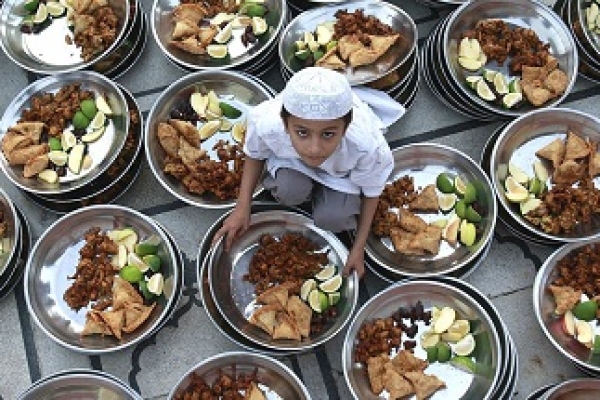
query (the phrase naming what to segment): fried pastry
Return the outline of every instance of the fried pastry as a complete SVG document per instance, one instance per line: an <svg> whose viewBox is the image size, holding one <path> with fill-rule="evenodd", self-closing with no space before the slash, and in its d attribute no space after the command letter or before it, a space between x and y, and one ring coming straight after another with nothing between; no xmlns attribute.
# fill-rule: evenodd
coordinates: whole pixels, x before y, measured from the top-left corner
<svg viewBox="0 0 600 400"><path fill-rule="evenodd" d="M351 35L346 35L341 37L338 41L337 47L339 51L340 57L344 60L348 60L349 56L354 52L366 48L355 33Z"/></svg>
<svg viewBox="0 0 600 400"><path fill-rule="evenodd" d="M205 8L201 5L197 3L184 3L179 5L173 9L174 21L183 21L185 20L197 26L202 20L206 16L206 12Z"/></svg>
<svg viewBox="0 0 600 400"><path fill-rule="evenodd" d="M180 140L180 144L178 152L178 155L181 159L183 163L188 169L193 171L197 166L199 161L203 159L207 156L207 151L194 146L190 145L188 141L181 137Z"/></svg>
<svg viewBox="0 0 600 400"><path fill-rule="evenodd" d="M197 148L200 147L200 136L197 128L190 122L176 119L172 119L168 122L177 130L177 132L187 140L189 144Z"/></svg>
<svg viewBox="0 0 600 400"><path fill-rule="evenodd" d="M124 325L124 310L120 309L121 310L103 311L98 313L106 325L110 330L113 336L120 340L122 336L122 329Z"/></svg>
<svg viewBox="0 0 600 400"><path fill-rule="evenodd" d="M413 211L434 212L438 212L439 208L439 203L435 185L431 184L425 187L412 202L410 202L408 206L409 210Z"/></svg>
<svg viewBox="0 0 600 400"><path fill-rule="evenodd" d="M553 168L558 168L563 159L565 151L565 146L564 141L558 138L534 153L540 157L552 162Z"/></svg>
<svg viewBox="0 0 600 400"><path fill-rule="evenodd" d="M45 125L43 122L21 122L9 128L9 130L14 131L30 139L33 144L39 144L41 136L43 132L43 129Z"/></svg>
<svg viewBox="0 0 600 400"><path fill-rule="evenodd" d="M423 219L409 211L401 208L399 211L399 224L401 228L409 232L416 233L423 231L427 228L427 223Z"/></svg>
<svg viewBox="0 0 600 400"><path fill-rule="evenodd" d="M383 378L385 389L390 393L390 400L401 399L416 392L410 382L397 372L389 362L385 367L385 373Z"/></svg>
<svg viewBox="0 0 600 400"><path fill-rule="evenodd" d="M440 389L446 386L444 381L440 380L437 376L433 375L427 375L420 371L414 371L412 372L408 372L404 374L404 377L409 380L413 387L415 391L417 400L424 400Z"/></svg>
<svg viewBox="0 0 600 400"><path fill-rule="evenodd" d="M137 303L139 304L143 304L143 300L141 296L130 283L124 280L125 279L115 278L113 282L112 293L112 301L113 309L120 309L125 308L127 304Z"/></svg>
<svg viewBox="0 0 600 400"><path fill-rule="evenodd" d="M97 334L106 335L110 335L111 331L100 316L98 311L94 310L90 310L86 316L86 321L80 336L87 336Z"/></svg>
<svg viewBox="0 0 600 400"><path fill-rule="evenodd" d="M256 384L256 383L252 381L248 389L246 389L246 392L244 396L244 400L266 400L266 398L263 393L260 389Z"/></svg>
<svg viewBox="0 0 600 400"><path fill-rule="evenodd" d="M588 145L585 140L578 135L570 131L569 131L567 135L565 150L564 161L573 160L586 157L590 154L590 149Z"/></svg>
<svg viewBox="0 0 600 400"><path fill-rule="evenodd" d="M590 154L590 159L588 167L588 173L590 178L593 178L600 174L600 153L598 153L594 152L591 156Z"/></svg>
<svg viewBox="0 0 600 400"><path fill-rule="evenodd" d="M123 328L122 327L123 332L130 333L136 330L142 324L147 320L154 309L156 303L152 303L149 307L142 304L135 303L133 304L127 304L124 309L125 320Z"/></svg>
<svg viewBox="0 0 600 400"><path fill-rule="evenodd" d="M178 151L179 151L180 139L179 140L180 135L176 129L168 123L160 122L157 129L157 135L161 146L169 156L175 158L179 158Z"/></svg>
<svg viewBox="0 0 600 400"><path fill-rule="evenodd" d="M183 19L185 20L180 20L176 21L171 38L175 40L181 39L187 37L194 36L198 33L200 28L195 24L189 20Z"/></svg>
<svg viewBox="0 0 600 400"><path fill-rule="evenodd" d="M273 336L276 324L278 322L276 318L280 307L272 305L266 305L254 311L249 320L249 322L257 326L262 329L270 335Z"/></svg>
<svg viewBox="0 0 600 400"><path fill-rule="evenodd" d="M336 70L343 69L347 66L337 55L337 46L334 46L318 60L317 60L315 64L316 66Z"/></svg>
<svg viewBox="0 0 600 400"><path fill-rule="evenodd" d="M287 302L287 312L294 320L302 337L309 337L310 333L310 329L312 316L312 311L308 305L297 296L291 296Z"/></svg>
<svg viewBox="0 0 600 400"><path fill-rule="evenodd" d="M23 171L23 177L28 178L33 177L47 168L49 164L49 158L47 152L34 157L30 159L25 163Z"/></svg>
<svg viewBox="0 0 600 400"><path fill-rule="evenodd" d="M411 352L403 349L391 360L395 370L399 373L403 375L407 372L414 371L424 371L427 367L429 365L427 361L422 360L418 358Z"/></svg>
<svg viewBox="0 0 600 400"><path fill-rule="evenodd" d="M425 230L414 235L411 241L409 242L408 247L409 250L419 251L422 250L431 254L437 254L439 251L440 244L442 236L442 229L438 227L429 225Z"/></svg>
<svg viewBox="0 0 600 400"><path fill-rule="evenodd" d="M172 40L168 43L186 52L193 54L205 54L206 50L205 46L194 36L190 36L181 41Z"/></svg>
<svg viewBox="0 0 600 400"><path fill-rule="evenodd" d="M580 290L576 290L569 286L562 286L550 285L549 289L553 294L556 306L555 313L558 315L562 315L568 310L572 309L579 301L583 292Z"/></svg>
<svg viewBox="0 0 600 400"><path fill-rule="evenodd" d="M572 184L578 181L583 178L586 172L586 168L585 164L577 162L573 160L569 160L560 164L555 170L552 177L554 183L561 184Z"/></svg>
<svg viewBox="0 0 600 400"><path fill-rule="evenodd" d="M381 354L380 356L370 357L367 361L367 370L368 378L370 383L371 389L375 394L379 395L383 391L384 387L384 382L385 366L389 361L389 356L386 354Z"/></svg>
<svg viewBox="0 0 600 400"><path fill-rule="evenodd" d="M6 155L10 166L19 165L25 165L27 161L35 157L40 155L47 154L49 150L49 147L47 143L32 145L22 148L13 149L10 153Z"/></svg>
<svg viewBox="0 0 600 400"><path fill-rule="evenodd" d="M415 233L412 233L399 228L392 228L390 231L390 238L394 247L396 251L402 254L409 255L424 255L424 250L417 248L410 248L410 244L413 240L416 235Z"/></svg>
<svg viewBox="0 0 600 400"><path fill-rule="evenodd" d="M9 130L2 138L2 142L1 144L3 152L8 159L9 155L13 150L26 147L34 143L27 137L14 131Z"/></svg>
<svg viewBox="0 0 600 400"><path fill-rule="evenodd" d="M288 339L300 341L301 339L301 335L299 330L295 322L287 313L283 312L279 312L276 316L276 324L273 331L272 335L273 339Z"/></svg>
<svg viewBox="0 0 600 400"><path fill-rule="evenodd" d="M282 311L286 308L288 301L289 294L286 286L280 285L276 285L268 289L258 296L256 300L258 303L278 306Z"/></svg>

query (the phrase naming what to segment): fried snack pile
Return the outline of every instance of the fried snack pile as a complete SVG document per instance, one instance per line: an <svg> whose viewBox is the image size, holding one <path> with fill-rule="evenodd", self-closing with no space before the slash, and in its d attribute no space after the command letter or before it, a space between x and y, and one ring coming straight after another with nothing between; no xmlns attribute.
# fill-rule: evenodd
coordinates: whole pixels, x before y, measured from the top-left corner
<svg viewBox="0 0 600 400"><path fill-rule="evenodd" d="M239 7L239 2L235 1L221 0L181 0L181 4L200 4L204 9L205 14L207 18L211 18L215 16L219 13L234 13L238 11Z"/></svg>
<svg viewBox="0 0 600 400"><path fill-rule="evenodd" d="M263 235L260 240L258 249L251 259L248 274L244 276L244 279L255 285L255 294L260 295L274 284L289 284L288 289L291 294L298 294L304 280L315 275L328 260L327 253L315 252L319 248L311 240L298 233L286 233L278 240L270 235Z"/></svg>
<svg viewBox="0 0 600 400"><path fill-rule="evenodd" d="M20 122L15 125L10 127L8 131L2 138L2 151L8 162L12 166L23 165L23 177L28 178L35 176L40 172L47 168L49 161L48 155L49 147L47 143L41 141L42 136L45 126L43 122Z"/></svg>
<svg viewBox="0 0 600 400"><path fill-rule="evenodd" d="M74 25L74 41L77 46L81 48L82 53L81 55L84 61L89 61L109 48L115 41L118 33L119 21L117 16L106 0L74 0L72 4L74 12L70 17Z"/></svg>
<svg viewBox="0 0 600 400"><path fill-rule="evenodd" d="M372 232L379 237L389 236L396 251L402 254L411 255L438 254L442 238L442 229L428 224L420 217L410 211L431 212L438 213L439 203L434 184L428 185L419 192L415 190L413 179L409 176L405 176L386 186L380 198L372 225ZM398 211L392 211L396 207Z"/></svg>
<svg viewBox="0 0 600 400"><path fill-rule="evenodd" d="M200 27L202 20L208 16L208 11L203 5L196 3L185 3L177 6L173 11L173 22L175 25L171 37L170 44L186 52L193 54L205 54L207 47L218 33L217 27L211 25Z"/></svg>
<svg viewBox="0 0 600 400"><path fill-rule="evenodd" d="M253 324L264 330L274 339L288 339L300 341L304 337L309 337L311 330L311 325L312 311L308 305L297 296L289 296L288 286L293 286L293 283L290 285L283 284L274 286L261 294L256 300L258 304L265 304L253 312L249 320Z"/></svg>
<svg viewBox="0 0 600 400"><path fill-rule="evenodd" d="M264 394L258 386L257 382L256 371L251 375L247 375L242 373L232 376L226 374L221 371L220 377L211 385L207 384L205 380L194 372L191 377L191 381L185 391L178 393L174 396L174 400L201 400L205 399L250 400L267 400Z"/></svg>
<svg viewBox="0 0 600 400"><path fill-rule="evenodd" d="M349 13L345 10L340 10L335 13L337 20L334 26L334 33L333 37L338 43L326 52L314 65L332 69L344 69L348 65L355 67L372 64L380 58L401 37L392 28L373 16L365 16L362 8Z"/></svg>
<svg viewBox="0 0 600 400"><path fill-rule="evenodd" d="M382 354L378 356L369 358L367 362L367 372L372 391L378 395L385 389L389 392L390 399L400 399L416 393L417 400L426 399L438 390L445 387L445 383L436 376L425 374L424 371L428 366L428 362L415 357L409 350L401 350L396 356L392 358L387 354Z"/></svg>
<svg viewBox="0 0 600 400"><path fill-rule="evenodd" d="M600 191L596 188L592 179L600 174L600 155L597 150L598 144L591 140L585 140L573 132L569 132L565 141L557 139L535 153L536 155L552 163L553 171L551 179L553 185L551 189L541 195L542 204L524 216L527 220L547 233L556 234L572 232L580 224L589 223L594 215L600 213Z"/></svg>
<svg viewBox="0 0 600 400"><path fill-rule="evenodd" d="M80 257L75 274L67 278L75 280L65 292L63 298L69 306L76 311L84 307L87 307L90 302L100 300L104 307L110 305L110 301L106 301L111 298L114 276L117 272L111 261L111 257L119 252L116 244L97 227L92 227L84 236L86 243L79 251Z"/></svg>
<svg viewBox="0 0 600 400"><path fill-rule="evenodd" d="M149 306L145 306L141 296L130 283L116 276L111 289L112 295L111 303L113 309L100 311L93 309L88 312L86 316L86 323L81 334L83 336L98 334L105 336L114 336L120 340L123 333L132 333L146 321L152 312L157 303L153 303Z"/></svg>
<svg viewBox="0 0 600 400"><path fill-rule="evenodd" d="M3 206L1 204L0 206L0 239L4 237L7 232L7 221L5 220L4 213L5 211Z"/></svg>
<svg viewBox="0 0 600 400"><path fill-rule="evenodd" d="M585 293L591 299L600 293L600 244L596 243L586 245L571 252L557 263L558 276L553 284L557 286L568 287L572 288L572 291L576 291L577 297L576 301L580 299L581 293Z"/></svg>
<svg viewBox="0 0 600 400"><path fill-rule="evenodd" d="M218 141L213 148L217 153L218 160L211 160L206 150L200 148L200 137L196 128L191 122L181 120L172 119L167 123L159 122L157 133L160 144L167 154L163 163L163 170L182 182L189 192L200 195L211 193L221 200L235 199L238 195L245 156L240 145L230 144L222 140ZM229 162L233 164L230 169Z"/></svg>

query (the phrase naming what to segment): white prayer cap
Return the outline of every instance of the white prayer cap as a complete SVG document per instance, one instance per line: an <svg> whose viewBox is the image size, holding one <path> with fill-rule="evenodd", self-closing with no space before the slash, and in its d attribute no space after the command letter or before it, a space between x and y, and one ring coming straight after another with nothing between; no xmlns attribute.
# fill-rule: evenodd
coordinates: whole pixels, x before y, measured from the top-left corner
<svg viewBox="0 0 600 400"><path fill-rule="evenodd" d="M332 70L320 67L309 67L301 70L293 75L282 92L282 99L283 107L291 114L299 118L314 120L331 120L343 117L353 108L353 97L351 88L345 76Z"/></svg>

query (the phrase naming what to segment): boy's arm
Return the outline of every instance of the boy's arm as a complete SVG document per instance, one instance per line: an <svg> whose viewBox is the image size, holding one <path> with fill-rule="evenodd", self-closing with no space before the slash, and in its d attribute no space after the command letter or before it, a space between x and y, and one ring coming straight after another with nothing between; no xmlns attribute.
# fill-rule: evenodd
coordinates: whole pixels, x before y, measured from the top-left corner
<svg viewBox="0 0 600 400"><path fill-rule="evenodd" d="M358 217L356 233L354 243L347 260L344 270L344 274L348 274L351 270L355 270L358 274L360 278L363 276L365 270L364 259L364 251L374 215L376 211L379 199L379 197L364 197L363 195L361 202L361 211Z"/></svg>

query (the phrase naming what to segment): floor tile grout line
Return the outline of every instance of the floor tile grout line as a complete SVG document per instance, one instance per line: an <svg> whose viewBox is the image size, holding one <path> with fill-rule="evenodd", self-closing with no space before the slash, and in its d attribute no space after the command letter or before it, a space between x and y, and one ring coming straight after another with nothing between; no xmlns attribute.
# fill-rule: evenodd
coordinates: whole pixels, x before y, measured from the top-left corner
<svg viewBox="0 0 600 400"><path fill-rule="evenodd" d="M24 285L17 285L17 286L14 292L18 313L18 315L26 358L29 373L30 381L35 382L41 378L41 368L32 325L29 312L25 303L24 292Z"/></svg>
<svg viewBox="0 0 600 400"><path fill-rule="evenodd" d="M487 296L492 300L501 299L501 298L509 296L532 288L532 286L528 286L520 288L514 289L510 291L501 293L495 295Z"/></svg>

